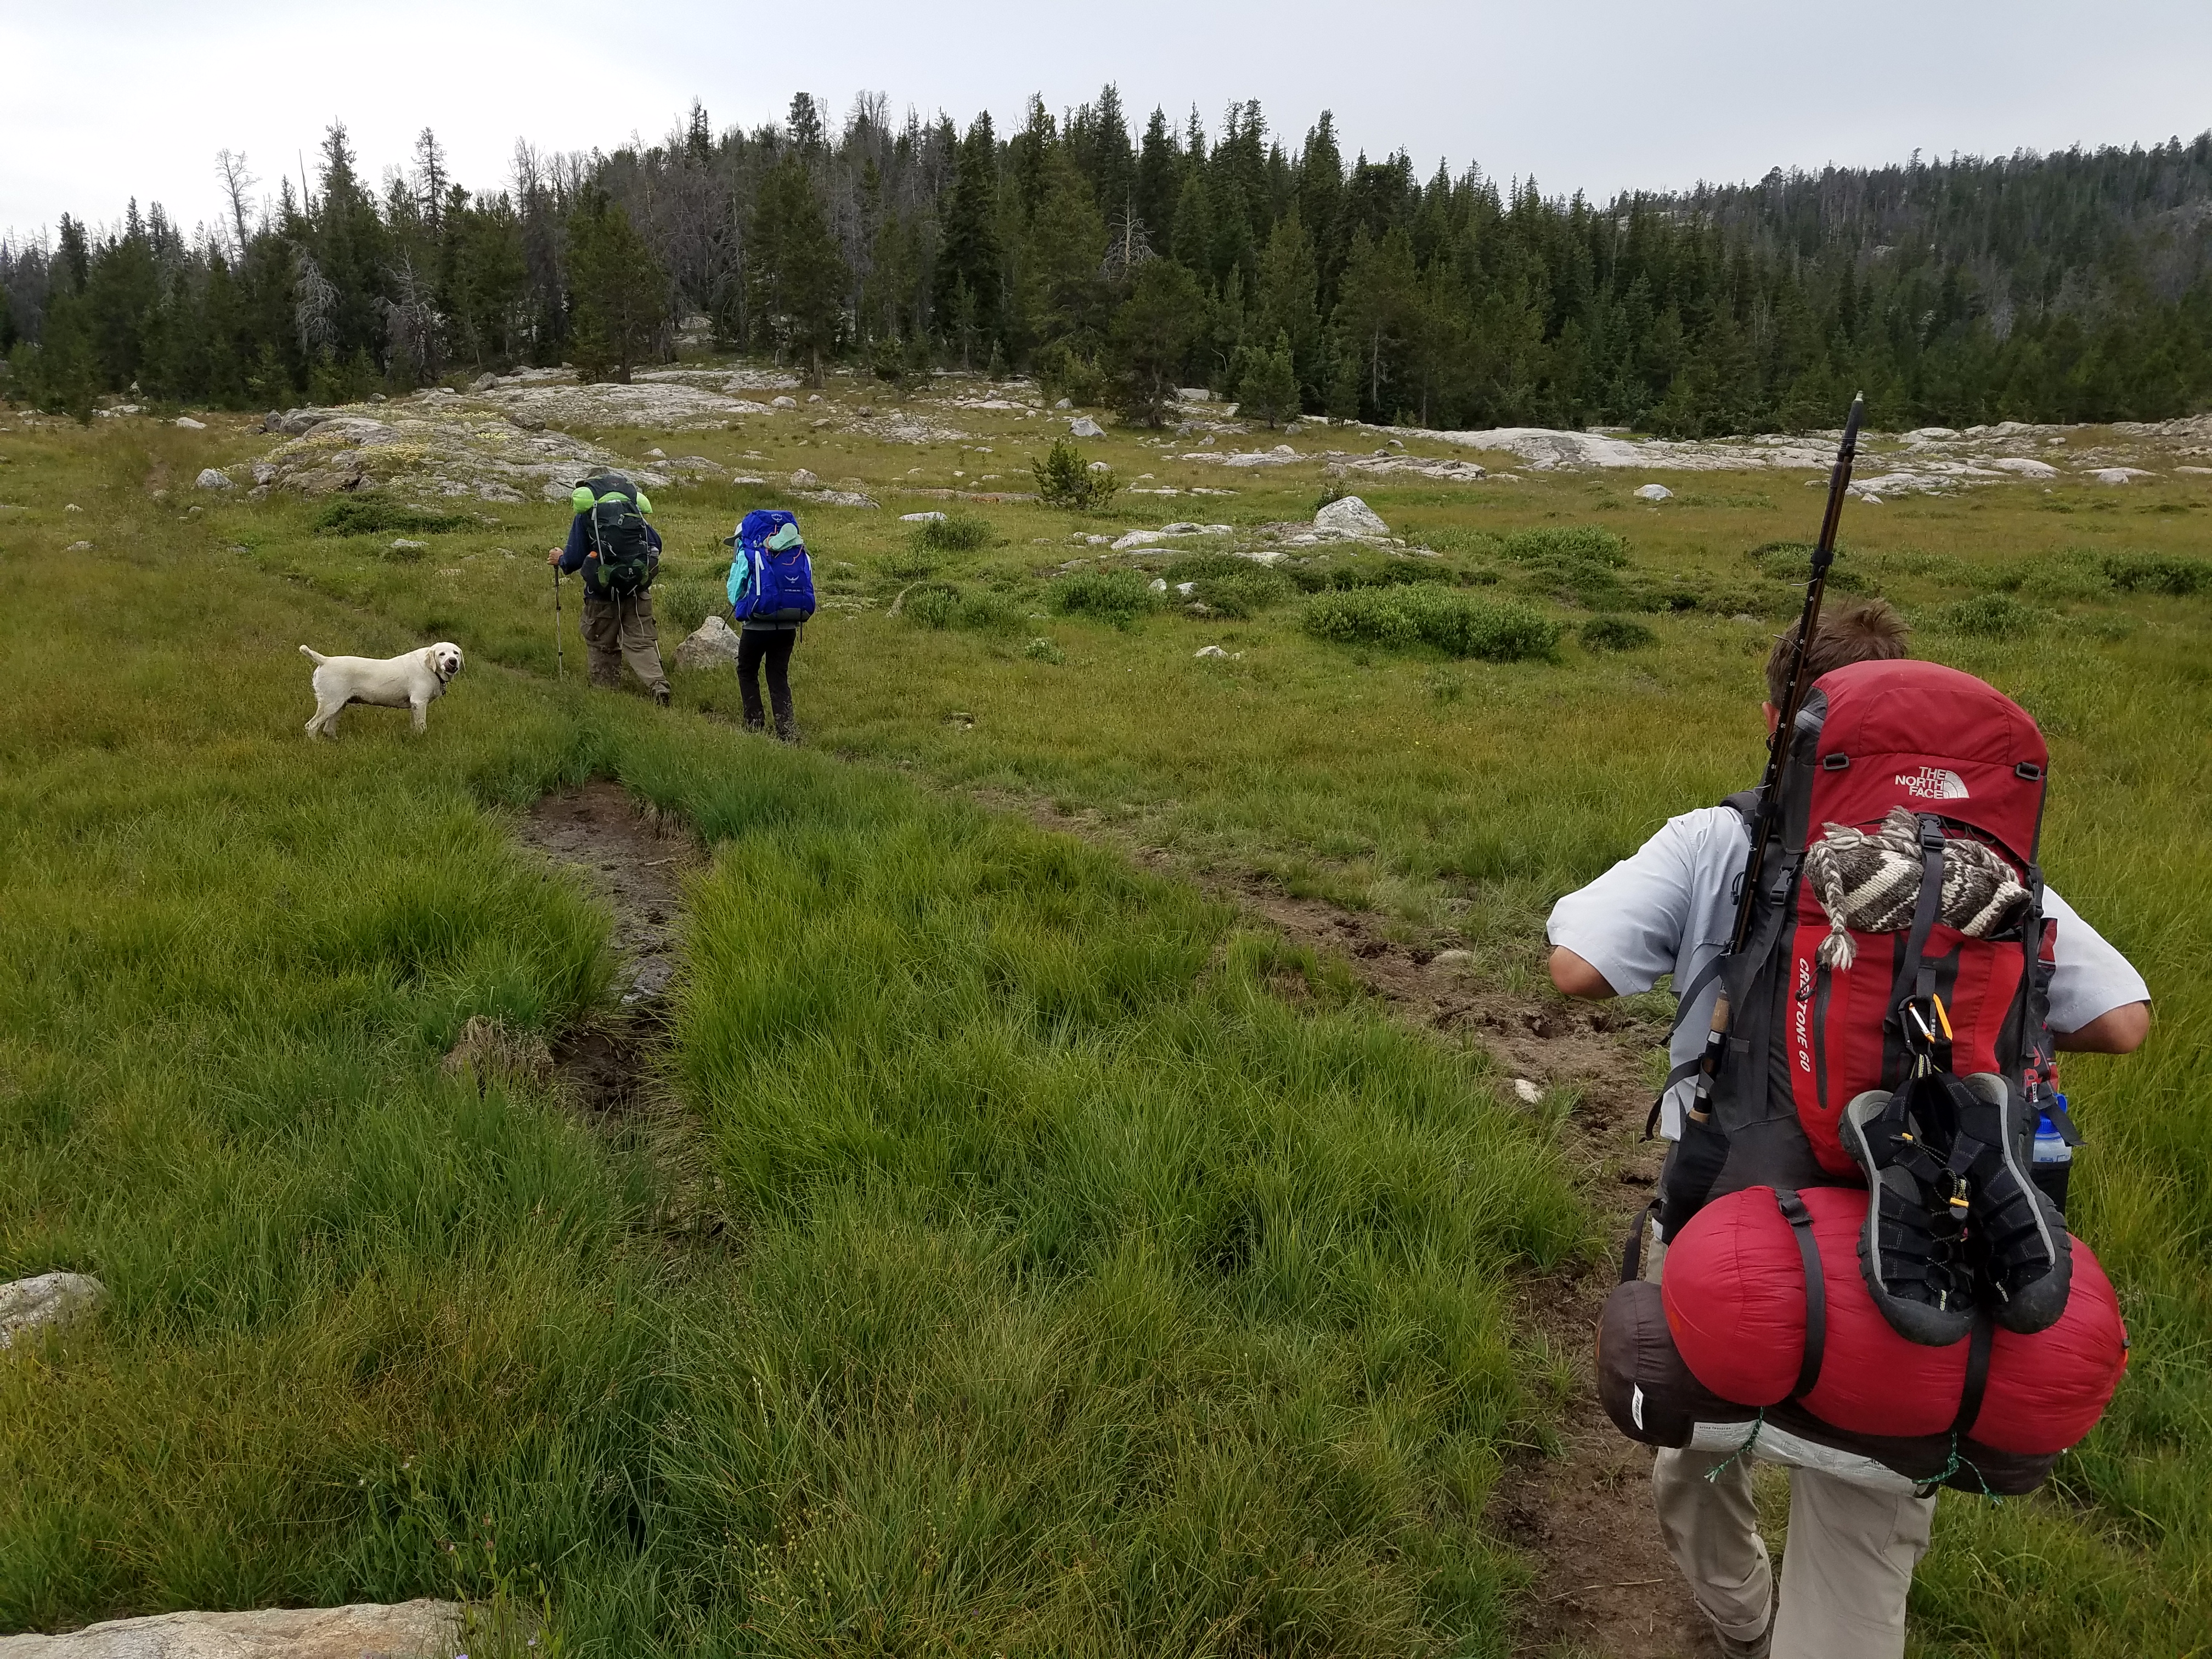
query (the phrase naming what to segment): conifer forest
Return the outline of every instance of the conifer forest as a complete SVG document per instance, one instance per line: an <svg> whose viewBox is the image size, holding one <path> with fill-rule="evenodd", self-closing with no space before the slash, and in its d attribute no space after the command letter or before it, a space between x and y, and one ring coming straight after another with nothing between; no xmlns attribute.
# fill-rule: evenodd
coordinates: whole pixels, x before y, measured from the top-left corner
<svg viewBox="0 0 2212 1659"><path fill-rule="evenodd" d="M1019 130L890 114L880 96L857 99L840 125L804 93L779 125L717 130L702 106L657 145L554 155L519 142L506 179L463 184L431 130L374 184L341 124L328 128L308 179L267 184L231 151L210 164L220 220L188 228L156 204L0 240L0 392L85 416L103 394L256 409L407 391L461 372L572 362L585 377L622 379L690 343L775 358L817 378L834 362L902 382L947 368L1029 372L1064 393L1155 421L1176 386L1205 386L1268 416L1300 411L1424 428L1612 425L1680 437L1826 427L1858 386L1879 426L2170 418L2212 398L2212 134L2145 147L1784 173L1749 183L1595 202L1442 164L1425 180L1409 155L1347 157L1326 112L1294 143L1252 102L1231 106L1217 130L1156 110L1138 124L1114 87L1059 118L1034 98Z"/></svg>

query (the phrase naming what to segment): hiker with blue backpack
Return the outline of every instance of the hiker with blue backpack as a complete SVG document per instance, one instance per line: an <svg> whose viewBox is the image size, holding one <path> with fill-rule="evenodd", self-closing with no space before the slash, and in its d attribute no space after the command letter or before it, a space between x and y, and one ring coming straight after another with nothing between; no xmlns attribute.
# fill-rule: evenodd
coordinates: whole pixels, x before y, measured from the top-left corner
<svg viewBox="0 0 2212 1659"><path fill-rule="evenodd" d="M583 575L580 629L589 655L592 684L610 689L618 686L624 660L662 708L670 704L671 687L661 660L649 589L658 571L662 540L647 520L653 509L650 501L625 474L610 471L579 482L571 495L572 521L565 547L550 550L548 561L561 574Z"/></svg>
<svg viewBox="0 0 2212 1659"><path fill-rule="evenodd" d="M794 514L777 508L748 511L726 544L734 550L726 592L741 635L737 663L745 729L763 732L766 725L759 684L761 669L765 666L777 738L787 744L799 741L787 675L789 662L805 623L817 607L811 562Z"/></svg>

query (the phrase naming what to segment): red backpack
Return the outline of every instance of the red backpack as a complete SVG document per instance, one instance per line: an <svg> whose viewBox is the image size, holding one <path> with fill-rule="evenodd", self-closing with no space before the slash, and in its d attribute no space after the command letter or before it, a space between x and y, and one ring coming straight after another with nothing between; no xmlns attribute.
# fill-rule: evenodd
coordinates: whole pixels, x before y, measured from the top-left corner
<svg viewBox="0 0 2212 1659"><path fill-rule="evenodd" d="M1670 1240L1706 1201L1751 1186L1863 1185L1861 1171L1838 1139L1843 1106L1864 1091L1901 1087L1911 1061L1899 1006L1911 995L1948 1024L1934 1032L1938 1064L1955 1074L1995 1073L2026 1097L2028 1137L2040 1111L2063 1117L2045 1088L2052 1050L2045 1018L2056 927L2044 921L2037 848L2048 752L2035 723L2017 704L1978 678L1933 662L1899 660L1856 663L1824 675L1806 694L1781 777L1781 824L1763 869L1745 948L1717 966L1733 1020L1702 1115L1689 1112L1661 1179L1660 1222ZM1962 837L1989 848L2027 894L2006 927L1980 939L1937 920L1880 933L1848 930L1832 920L1806 870L1808 852L1831 826L1874 832L1899 807L1911 816L1927 870L1943 880L1943 842ZM1754 797L1729 802L1755 823Z"/></svg>
<svg viewBox="0 0 2212 1659"><path fill-rule="evenodd" d="M2108 1283L2078 1240L2079 1295L2055 1268L2038 1319L2004 1330L1980 1307L1953 1340L1906 1330L1874 1297L1874 1198L1840 1128L1866 1146L1866 1101L1903 1101L1929 1081L2000 1097L2017 1168L2029 1165L2036 1118L2045 1112L2075 1138L2046 1083L2052 1074L2046 1010L2056 929L2045 921L2036 854L2048 751L2027 713L1981 680L1936 664L1864 662L1827 673L1806 695L1779 775L1780 808L1741 950L1716 966L1732 1012L1713 1077L1666 1159L1657 1206L1668 1249L1662 1287L1636 1277L1641 1223L1601 1327L1600 1395L1622 1432L1657 1445L1752 1448L1771 1430L1782 1454L1823 1446L1880 1462L1917 1483L2029 1492L2105 1408L2125 1365L2126 1338ZM1730 799L1755 834L1761 821L1756 794Z"/></svg>

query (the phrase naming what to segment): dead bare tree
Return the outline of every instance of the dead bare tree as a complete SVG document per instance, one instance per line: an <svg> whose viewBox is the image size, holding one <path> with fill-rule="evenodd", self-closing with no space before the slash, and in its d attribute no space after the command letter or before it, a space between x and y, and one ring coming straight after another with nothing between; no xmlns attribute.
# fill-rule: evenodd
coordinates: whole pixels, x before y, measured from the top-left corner
<svg viewBox="0 0 2212 1659"><path fill-rule="evenodd" d="M386 268L386 276L392 287L392 297L383 301L390 362L395 367L404 365L408 375L417 386L434 380L441 366L446 319L434 307L431 285L416 272L411 256L403 252L397 264Z"/></svg>
<svg viewBox="0 0 2212 1659"><path fill-rule="evenodd" d="M259 180L248 170L246 154L225 148L218 152L216 167L223 186L230 213L229 227L234 235L233 258L242 257L247 242L246 209L247 191Z"/></svg>

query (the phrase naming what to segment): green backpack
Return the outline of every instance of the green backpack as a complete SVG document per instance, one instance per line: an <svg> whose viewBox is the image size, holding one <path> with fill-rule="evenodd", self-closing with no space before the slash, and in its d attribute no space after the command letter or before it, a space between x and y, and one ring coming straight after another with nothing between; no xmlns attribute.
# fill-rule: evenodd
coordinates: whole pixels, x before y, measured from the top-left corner
<svg viewBox="0 0 2212 1659"><path fill-rule="evenodd" d="M589 477L576 486L571 498L573 511L588 519L592 548L582 570L587 590L601 597L626 597L646 592L657 574L659 553L647 530L646 518L652 511L651 502L624 474L609 473Z"/></svg>

